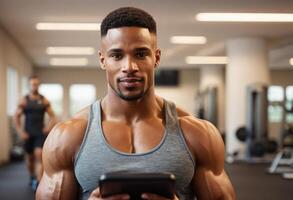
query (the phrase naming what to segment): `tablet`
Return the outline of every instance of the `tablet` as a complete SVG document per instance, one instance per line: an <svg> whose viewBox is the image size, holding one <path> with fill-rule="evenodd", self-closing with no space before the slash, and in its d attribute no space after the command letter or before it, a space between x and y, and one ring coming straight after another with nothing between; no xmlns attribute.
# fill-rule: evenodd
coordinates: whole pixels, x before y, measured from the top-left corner
<svg viewBox="0 0 293 200"><path fill-rule="evenodd" d="M167 198L172 198L175 193L175 176L170 173L140 173L118 172L114 172L112 173L108 173L104 174L100 177L99 184L101 194L102 198L108 197L112 195L119 194L129 194L131 199L140 199L142 193L152 193L157 194L163 196Z"/></svg>

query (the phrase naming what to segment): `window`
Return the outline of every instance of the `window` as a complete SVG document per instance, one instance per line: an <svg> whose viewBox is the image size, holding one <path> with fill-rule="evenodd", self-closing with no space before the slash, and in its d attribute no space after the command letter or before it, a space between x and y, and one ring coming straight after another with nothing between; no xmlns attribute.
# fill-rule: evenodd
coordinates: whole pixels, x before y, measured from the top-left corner
<svg viewBox="0 0 293 200"><path fill-rule="evenodd" d="M41 94L48 99L52 107L52 108L56 115L61 116L63 111L62 109L63 107L63 87L59 84L41 84L39 88L39 93Z"/></svg>
<svg viewBox="0 0 293 200"><path fill-rule="evenodd" d="M24 96L28 94L29 92L29 84L28 77L24 76L23 76L21 80L21 87L22 85L21 92L22 96Z"/></svg>
<svg viewBox="0 0 293 200"><path fill-rule="evenodd" d="M92 103L96 100L96 90L94 85L88 84L73 84L70 88L69 92L70 96L70 115L72 115L88 105Z"/></svg>
<svg viewBox="0 0 293 200"><path fill-rule="evenodd" d="M269 122L281 122L283 117L283 110L282 106L278 105L270 105L269 104L268 109Z"/></svg>
<svg viewBox="0 0 293 200"><path fill-rule="evenodd" d="M286 102L285 104L287 112L286 115L286 122L289 123L293 123L293 86L287 86L286 89Z"/></svg>
<svg viewBox="0 0 293 200"><path fill-rule="evenodd" d="M13 68L12 67L8 67L7 70L7 113L9 116L13 116L13 115L16 110L18 103L18 75L17 71Z"/></svg>
<svg viewBox="0 0 293 200"><path fill-rule="evenodd" d="M287 86L286 89L286 99L289 101L293 101L293 86Z"/></svg>
<svg viewBox="0 0 293 200"><path fill-rule="evenodd" d="M283 87L279 86L270 86L268 89L268 98L269 102L273 102L277 101L280 102L284 100L284 91Z"/></svg>
<svg viewBox="0 0 293 200"><path fill-rule="evenodd" d="M268 89L268 104L269 102L268 111L268 118L269 122L271 122L278 123L282 121L283 115L283 110L284 92L284 88L280 86L270 86Z"/></svg>

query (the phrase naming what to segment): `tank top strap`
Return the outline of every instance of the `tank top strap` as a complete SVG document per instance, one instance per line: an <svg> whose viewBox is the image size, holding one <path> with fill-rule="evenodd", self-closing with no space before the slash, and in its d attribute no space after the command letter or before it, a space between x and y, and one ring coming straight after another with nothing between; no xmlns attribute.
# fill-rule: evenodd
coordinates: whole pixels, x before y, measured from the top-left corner
<svg viewBox="0 0 293 200"><path fill-rule="evenodd" d="M178 123L176 107L174 103L166 100L164 98L164 103L165 115L166 125L167 133L172 134L178 134L179 132L179 123Z"/></svg>
<svg viewBox="0 0 293 200"><path fill-rule="evenodd" d="M163 101L165 101L164 106L165 104L165 108L166 128L166 132L169 134L178 138L180 138L181 143L183 144L189 155L192 161L194 166L195 166L195 159L190 150L183 135L183 133L179 123L176 106L175 103L165 100Z"/></svg>
<svg viewBox="0 0 293 200"><path fill-rule="evenodd" d="M92 111L91 109L92 115L92 124L94 124L96 126L97 130L102 130L102 126L101 123L102 119L101 119L102 114L101 105L101 99L97 100L92 106ZM102 131L98 131L98 132L100 136L100 132L102 135Z"/></svg>
<svg viewBox="0 0 293 200"><path fill-rule="evenodd" d="M97 139L98 143L101 144L103 140L103 135L102 130L103 130L101 122L102 120L101 100L102 99L99 99L91 105L91 107L89 117L90 121L88 126L90 127L89 132L93 135L89 137L91 138L94 139Z"/></svg>
<svg viewBox="0 0 293 200"><path fill-rule="evenodd" d="M86 129L84 135L83 140L80 146L80 148L75 157L74 166L75 166L80 157L80 156L84 149L87 144L87 143L91 143L89 141L93 140L93 138L96 133L96 129L95 125L97 124L97 118L100 118L97 115L97 108L99 104L99 100L97 100L97 101L91 104L89 108L88 116L88 120Z"/></svg>
<svg viewBox="0 0 293 200"><path fill-rule="evenodd" d="M92 116L91 116L94 123L96 123L101 120L101 105L100 107L101 100L99 99L91 105L91 110Z"/></svg>

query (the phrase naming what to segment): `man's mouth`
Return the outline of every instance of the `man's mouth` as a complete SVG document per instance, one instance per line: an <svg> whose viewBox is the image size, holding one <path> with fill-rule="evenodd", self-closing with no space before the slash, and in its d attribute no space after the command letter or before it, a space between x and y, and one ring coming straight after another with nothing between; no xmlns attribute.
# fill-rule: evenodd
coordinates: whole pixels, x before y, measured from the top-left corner
<svg viewBox="0 0 293 200"><path fill-rule="evenodd" d="M143 79L139 77L125 77L123 78L119 78L118 81L120 83L124 86L127 87L136 87L140 85L141 83L142 81L143 83Z"/></svg>
<svg viewBox="0 0 293 200"><path fill-rule="evenodd" d="M135 82L142 82L142 78L136 77L127 77L123 78L119 78L118 81L119 82L130 82L128 83Z"/></svg>

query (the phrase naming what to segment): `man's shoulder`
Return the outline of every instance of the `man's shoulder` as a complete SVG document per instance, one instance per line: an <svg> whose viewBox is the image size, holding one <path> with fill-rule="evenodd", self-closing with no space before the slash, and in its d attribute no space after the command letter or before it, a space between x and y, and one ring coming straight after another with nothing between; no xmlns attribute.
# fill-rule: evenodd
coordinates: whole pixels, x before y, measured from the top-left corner
<svg viewBox="0 0 293 200"><path fill-rule="evenodd" d="M182 116L178 116L178 120L184 133L188 134L192 134L194 136L199 135L203 136L204 135L210 134L211 132L215 132L215 127L209 122L205 120L197 118L191 115L186 115Z"/></svg>
<svg viewBox="0 0 293 200"><path fill-rule="evenodd" d="M224 151L224 147L222 139L220 134L216 127L211 123L205 120L199 119L189 115L185 115L187 116L182 116L178 119L185 139L191 151L198 161L202 162L206 162L208 157L209 158L218 156L222 158Z"/></svg>
<svg viewBox="0 0 293 200"><path fill-rule="evenodd" d="M24 106L28 103L27 102L28 95L24 95L26 96L22 96L19 100L19 104L20 106Z"/></svg>
<svg viewBox="0 0 293 200"><path fill-rule="evenodd" d="M179 123L180 121L181 126L183 126L189 129L189 128L194 129L199 129L201 131L205 131L206 126L210 123L209 122L205 120L200 119L195 117L191 114L187 112L181 108L177 106L176 105L176 110L178 117Z"/></svg>
<svg viewBox="0 0 293 200"><path fill-rule="evenodd" d="M59 123L55 126L50 134L53 134L58 135L61 137L69 137L74 139L76 137L83 136L85 132L87 126L88 120L88 115L89 109L88 107L84 109L77 113L73 116L71 118Z"/></svg>
<svg viewBox="0 0 293 200"><path fill-rule="evenodd" d="M67 159L71 159L67 161L70 161L74 160L75 155L79 148L82 142L87 126L88 119L87 118L88 108L86 108L69 119L65 121L57 123L49 134L46 140L44 145L44 149L45 153L52 154L57 158L60 157L66 157L64 161Z"/></svg>

